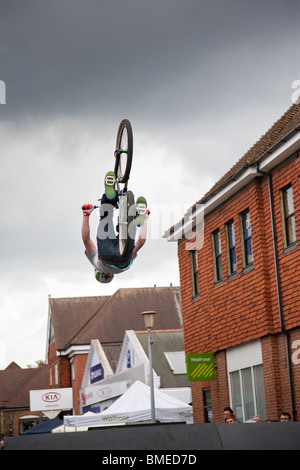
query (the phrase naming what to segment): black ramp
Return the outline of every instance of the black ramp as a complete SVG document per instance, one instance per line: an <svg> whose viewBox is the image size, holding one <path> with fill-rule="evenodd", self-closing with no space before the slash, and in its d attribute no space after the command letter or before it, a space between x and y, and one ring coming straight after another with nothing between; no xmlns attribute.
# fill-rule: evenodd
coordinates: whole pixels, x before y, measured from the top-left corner
<svg viewBox="0 0 300 470"><path fill-rule="evenodd" d="M300 450L300 422L280 423L275 422L273 423L248 423L242 424L238 423L224 424L226 423L216 424L224 449L229 450Z"/></svg>
<svg viewBox="0 0 300 470"><path fill-rule="evenodd" d="M176 451L183 450L199 449L208 450L218 450L222 449L222 445L220 441L217 429L214 424L201 424L189 425L181 424L160 424L136 426L136 425L113 427L107 427L100 429L82 432L53 433L49 434L33 435L26 435L13 438L7 438L5 441L5 450L11 450L107 450L124 450L128 451L133 450L172 450Z"/></svg>
<svg viewBox="0 0 300 470"><path fill-rule="evenodd" d="M90 450L113 451L163 451L168 450L176 453L181 451L222 450L300 450L300 421L290 423L281 423L213 424L195 424L191 425L181 424L156 424L110 427L82 432L74 432L24 435L5 439L5 450Z"/></svg>

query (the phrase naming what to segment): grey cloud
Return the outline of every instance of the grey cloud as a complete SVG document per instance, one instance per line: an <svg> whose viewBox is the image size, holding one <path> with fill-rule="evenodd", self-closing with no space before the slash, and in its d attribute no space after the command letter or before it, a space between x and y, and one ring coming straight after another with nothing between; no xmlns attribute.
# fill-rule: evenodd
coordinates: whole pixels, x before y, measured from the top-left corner
<svg viewBox="0 0 300 470"><path fill-rule="evenodd" d="M282 40L287 41L295 39L297 1L289 1L284 3L276 2L199 1L191 0L184 2L178 0L148 1L121 0L101 1L26 1L26 8L20 8L20 3L13 0L2 5L1 21L3 52L1 58L3 78L7 83L8 109L40 114L86 112L111 114L116 107L131 109L138 117L154 113L164 119L169 118L174 112L195 115L194 107L207 106L208 89L229 88L237 81L244 87L261 74L268 61L265 56L282 44ZM278 28L286 30L285 35L278 35ZM243 76L243 68L249 77ZM261 45L263 53L258 52Z"/></svg>
<svg viewBox="0 0 300 470"><path fill-rule="evenodd" d="M159 216L168 220L169 213L157 214L154 207L169 201L178 205L195 203L209 188L260 136L291 104L291 82L300 78L297 60L299 53L299 1L186 0L4 0L0 3L0 79L6 83L6 105L0 105L0 188L2 229L0 233L2 294L1 317L6 319L4 336L0 331L0 349L6 349L7 359L22 363L22 351L17 349L26 332L16 330L16 317L25 318L29 308L31 322L40 325L40 317L47 314L39 307L46 302L49 293L55 296L107 294L107 290L93 281L93 275L84 257L80 234L81 216L80 206L84 202L96 202L102 193L104 172L111 168L116 127L124 116L132 121L134 133L134 161L130 185L134 192L147 195L154 222ZM109 287L110 293L122 286L175 284L179 281L176 248L157 238L148 241L134 268ZM13 348L6 344L10 329L15 332ZM28 364L43 355L34 350ZM92 222L94 234L97 219L95 215ZM10 313L13 309L14 321L10 323Z"/></svg>

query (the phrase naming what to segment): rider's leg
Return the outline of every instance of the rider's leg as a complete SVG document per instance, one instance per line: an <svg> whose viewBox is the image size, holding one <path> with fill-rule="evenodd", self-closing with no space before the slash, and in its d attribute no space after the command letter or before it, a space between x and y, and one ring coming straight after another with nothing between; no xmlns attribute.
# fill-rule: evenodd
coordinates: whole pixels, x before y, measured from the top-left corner
<svg viewBox="0 0 300 470"><path fill-rule="evenodd" d="M116 238L113 219L114 213L114 209L117 204L117 200L109 200L104 192L100 202L101 203L100 208L100 218L97 233L97 238L104 239L108 238L110 239L114 239Z"/></svg>
<svg viewBox="0 0 300 470"><path fill-rule="evenodd" d="M105 194L107 199L111 201L114 201L116 198L117 197L115 189L115 184L116 176L114 172L112 171L110 171L106 173L105 178Z"/></svg>
<svg viewBox="0 0 300 470"><path fill-rule="evenodd" d="M136 204L137 215L136 218L136 223L137 227L141 227L144 223L147 212L147 202L145 197L141 196L137 199Z"/></svg>
<svg viewBox="0 0 300 470"><path fill-rule="evenodd" d="M101 198L100 213L100 218L97 231L97 239L98 257L108 262L112 260L117 253L118 241L115 233L114 226L113 215L114 217L114 203L107 199L105 192Z"/></svg>

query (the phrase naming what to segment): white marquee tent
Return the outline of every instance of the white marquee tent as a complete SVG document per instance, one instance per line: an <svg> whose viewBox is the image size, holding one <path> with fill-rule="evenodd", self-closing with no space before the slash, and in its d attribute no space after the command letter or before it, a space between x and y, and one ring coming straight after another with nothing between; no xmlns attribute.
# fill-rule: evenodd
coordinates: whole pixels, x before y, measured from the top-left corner
<svg viewBox="0 0 300 470"><path fill-rule="evenodd" d="M64 425L76 427L87 426L98 426L110 424L114 424L142 422L151 420L150 387L140 381L136 381L125 393L108 408L100 413L94 415L64 416ZM189 424L193 422L193 414L191 406L163 392L159 389L155 389L154 393L155 397L155 418L160 422L185 422Z"/></svg>

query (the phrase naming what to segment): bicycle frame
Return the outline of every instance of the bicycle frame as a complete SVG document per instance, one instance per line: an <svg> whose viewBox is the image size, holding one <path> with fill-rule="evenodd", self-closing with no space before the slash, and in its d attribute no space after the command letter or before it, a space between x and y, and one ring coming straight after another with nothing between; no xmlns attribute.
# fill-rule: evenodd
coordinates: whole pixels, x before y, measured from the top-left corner
<svg viewBox="0 0 300 470"><path fill-rule="evenodd" d="M114 154L115 158L115 168L114 172L116 176L116 190L117 196L119 196L126 193L128 184L128 180L125 182L123 187L121 191L120 183L121 184L118 177L118 169L121 156L121 154L119 150L115 150ZM126 153L124 150L122 153Z"/></svg>

